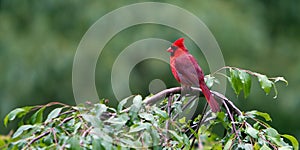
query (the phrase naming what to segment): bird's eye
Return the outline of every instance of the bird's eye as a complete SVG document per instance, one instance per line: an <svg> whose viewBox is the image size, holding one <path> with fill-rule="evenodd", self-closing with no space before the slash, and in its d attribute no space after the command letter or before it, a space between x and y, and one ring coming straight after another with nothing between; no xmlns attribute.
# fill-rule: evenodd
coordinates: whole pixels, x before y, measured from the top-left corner
<svg viewBox="0 0 300 150"><path fill-rule="evenodd" d="M175 51L176 50L179 48L177 46L173 46L172 44L171 49Z"/></svg>

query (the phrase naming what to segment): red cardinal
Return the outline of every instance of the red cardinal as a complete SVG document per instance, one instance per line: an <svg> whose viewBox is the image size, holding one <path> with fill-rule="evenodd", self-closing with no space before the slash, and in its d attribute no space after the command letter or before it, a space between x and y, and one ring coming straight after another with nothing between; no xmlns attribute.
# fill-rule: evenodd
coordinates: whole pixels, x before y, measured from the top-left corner
<svg viewBox="0 0 300 150"><path fill-rule="evenodd" d="M189 87L193 86L200 87L209 105L213 112L217 112L220 111L220 107L215 99L212 95L204 80L204 75L202 71L195 58L189 53L187 49L184 45L184 38L179 38L181 39L176 40L167 51L171 53L170 62L172 73L177 81L183 85L185 87Z"/></svg>

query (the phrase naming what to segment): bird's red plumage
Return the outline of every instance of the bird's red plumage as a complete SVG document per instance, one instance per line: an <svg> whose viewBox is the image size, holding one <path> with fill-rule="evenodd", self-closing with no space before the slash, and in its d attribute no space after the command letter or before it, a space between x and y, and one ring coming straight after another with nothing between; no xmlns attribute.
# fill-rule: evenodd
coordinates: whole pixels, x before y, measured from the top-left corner
<svg viewBox="0 0 300 150"><path fill-rule="evenodd" d="M184 42L184 38L180 38L174 42L173 45L178 47L182 49L185 49L185 47L183 43Z"/></svg>
<svg viewBox="0 0 300 150"><path fill-rule="evenodd" d="M215 99L212 95L209 89L206 85L204 79L204 75L201 69L196 60L188 51L184 45L184 38L179 38L181 39L176 40L168 50L168 52L171 52L170 63L172 73L177 81L183 85L184 86L192 87L190 86L200 87L203 93L213 112L215 112L220 111L220 107Z"/></svg>

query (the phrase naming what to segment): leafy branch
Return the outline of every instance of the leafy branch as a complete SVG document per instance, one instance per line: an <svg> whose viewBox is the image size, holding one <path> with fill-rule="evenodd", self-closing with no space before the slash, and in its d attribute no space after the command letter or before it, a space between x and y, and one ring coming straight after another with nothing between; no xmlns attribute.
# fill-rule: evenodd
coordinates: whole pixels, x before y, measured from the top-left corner
<svg viewBox="0 0 300 150"><path fill-rule="evenodd" d="M271 118L269 114L254 110L246 112L241 111L233 102L222 94L215 91L211 91L213 95L222 107L222 111L217 113L206 111L207 103L203 108L201 113L195 113L194 117L188 118L191 110L195 110L198 105L199 97L204 97L200 88L192 87L188 93L182 94L182 87L174 87L144 98L138 95L129 97L122 100L116 108L108 107L103 99L98 104L85 103L87 105L71 106L55 102L44 105L17 108L9 113L4 120L5 125L13 120L20 119L20 126L12 135L9 143L1 147L1 149L39 149L43 148L50 149L116 149L120 148L127 149L194 149L196 144L202 149L298 149L299 145L297 141L293 136L285 134L280 134L267 123ZM275 83L278 81L283 81L287 83L283 77L269 78L264 75L254 72L233 67L224 67L211 75L206 81L210 82L215 82L214 75L219 73L221 69L229 69L229 75L221 74L227 78L238 96L243 89L245 98L249 95L251 84L251 76L256 76L262 89L268 94L273 86L277 94ZM55 105L59 106L51 111L45 118L43 114L45 110ZM224 132L223 134L214 131L221 128ZM124 106L128 103L132 103L129 108Z"/></svg>
<svg viewBox="0 0 300 150"><path fill-rule="evenodd" d="M231 84L231 86L233 89L236 95L239 95L242 90L243 90L244 94L244 98L246 98L249 96L252 82L251 76L253 76L257 78L259 82L261 87L267 95L271 92L272 86L274 89L275 94L273 98L277 98L278 92L275 83L279 81L285 82L286 84L287 85L288 85L288 81L283 78L285 77L267 77L267 76L256 72L252 72L252 71L239 68L235 67L225 66L212 73L211 76L218 74L226 77ZM223 69L228 69L230 74L229 76L220 72L221 70L225 70Z"/></svg>

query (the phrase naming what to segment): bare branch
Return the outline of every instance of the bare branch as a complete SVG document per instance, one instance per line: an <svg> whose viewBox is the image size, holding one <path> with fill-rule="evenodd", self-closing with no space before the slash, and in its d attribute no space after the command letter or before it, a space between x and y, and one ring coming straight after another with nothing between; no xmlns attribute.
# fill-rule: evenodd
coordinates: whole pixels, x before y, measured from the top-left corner
<svg viewBox="0 0 300 150"><path fill-rule="evenodd" d="M145 104L152 104L158 101L158 100L162 100L163 99L171 94L173 94L180 93L181 91L181 87L174 87L176 88L172 88L164 90L150 97L147 97L144 101Z"/></svg>
<svg viewBox="0 0 300 150"><path fill-rule="evenodd" d="M149 104L150 105L155 103L163 99L171 94L181 93L182 87L175 87L173 88L167 89L160 92L150 97L147 97L144 101L145 104ZM222 94L218 92L214 91L211 91L214 97L220 100L225 102L229 108L230 112L234 112L235 114L242 115L242 112L227 98ZM190 92L192 92L188 94L199 94L200 98L202 96L203 98L202 90L200 88L192 87Z"/></svg>
<svg viewBox="0 0 300 150"><path fill-rule="evenodd" d="M43 137L48 135L49 133L50 135L50 130L48 130L48 131L41 134L30 141L23 149L24 150L28 148L29 148L30 145L40 139L43 138Z"/></svg>

